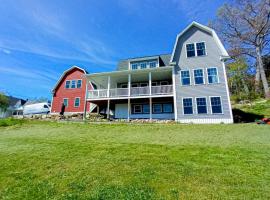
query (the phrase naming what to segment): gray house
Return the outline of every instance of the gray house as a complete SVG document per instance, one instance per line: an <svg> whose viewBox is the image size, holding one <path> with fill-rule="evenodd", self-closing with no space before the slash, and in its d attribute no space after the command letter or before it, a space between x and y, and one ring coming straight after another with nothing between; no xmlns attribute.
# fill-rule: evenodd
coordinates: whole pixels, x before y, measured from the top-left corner
<svg viewBox="0 0 270 200"><path fill-rule="evenodd" d="M188 123L233 123L233 120L224 61L230 57L214 30L196 22L193 22L177 36L172 54L141 57L128 59L120 61L116 71L110 72L89 74L85 76L94 89L87 91L86 100L97 105L97 111L107 113L108 117L112 117L118 119L171 119L179 122Z"/></svg>

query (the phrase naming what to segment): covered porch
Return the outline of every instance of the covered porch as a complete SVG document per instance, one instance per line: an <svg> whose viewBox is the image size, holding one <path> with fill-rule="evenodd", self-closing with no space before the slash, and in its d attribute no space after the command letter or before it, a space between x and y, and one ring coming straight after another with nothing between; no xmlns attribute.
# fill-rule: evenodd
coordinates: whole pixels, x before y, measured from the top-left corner
<svg viewBox="0 0 270 200"><path fill-rule="evenodd" d="M92 83L94 90L87 90L87 100L110 99L125 99L135 97L145 97L168 96L173 96L173 69L170 65L166 67L163 67L151 69L135 70L117 71L113 72L92 74L87 75L87 80Z"/></svg>
<svg viewBox="0 0 270 200"><path fill-rule="evenodd" d="M106 115L107 119L124 119L128 120L137 119L150 119L175 120L174 112L174 108L173 97L155 97L153 98L135 98L123 99L115 100L117 99L105 100L94 100L89 102L96 104L96 112L100 114Z"/></svg>

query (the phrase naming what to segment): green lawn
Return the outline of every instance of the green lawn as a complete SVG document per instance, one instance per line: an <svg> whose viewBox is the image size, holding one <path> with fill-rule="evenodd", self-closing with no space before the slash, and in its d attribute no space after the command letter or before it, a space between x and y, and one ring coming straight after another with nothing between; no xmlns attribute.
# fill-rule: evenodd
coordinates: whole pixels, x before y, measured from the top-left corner
<svg viewBox="0 0 270 200"><path fill-rule="evenodd" d="M116 199L266 199L270 199L270 126L250 124L228 125L192 125L170 124L149 124L145 125L125 124L104 124L100 125L92 124L70 124L47 122L26 122L26 123L5 127L0 127L0 199Z"/></svg>

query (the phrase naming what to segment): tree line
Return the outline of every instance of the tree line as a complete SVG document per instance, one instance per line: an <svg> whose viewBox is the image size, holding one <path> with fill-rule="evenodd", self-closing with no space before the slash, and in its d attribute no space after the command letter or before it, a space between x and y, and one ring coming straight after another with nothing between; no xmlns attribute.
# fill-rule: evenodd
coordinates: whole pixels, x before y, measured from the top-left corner
<svg viewBox="0 0 270 200"><path fill-rule="evenodd" d="M269 65L270 61L269 53L270 31L270 0L232 0L219 8L216 18L209 23L214 28L225 44L231 57L231 59L227 61L227 68L229 80L229 85L232 97L234 101L247 100L252 100L261 97L268 99L270 99L269 81L270 77Z"/></svg>

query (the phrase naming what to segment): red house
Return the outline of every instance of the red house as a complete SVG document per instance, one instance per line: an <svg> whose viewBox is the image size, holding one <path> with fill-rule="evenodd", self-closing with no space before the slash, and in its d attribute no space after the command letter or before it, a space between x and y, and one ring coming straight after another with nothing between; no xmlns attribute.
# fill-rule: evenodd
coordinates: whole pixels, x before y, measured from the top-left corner
<svg viewBox="0 0 270 200"><path fill-rule="evenodd" d="M65 114L83 113L84 111L85 106L86 84L86 80L85 76L87 73L85 70L79 67L75 66L74 66L64 72L54 87L52 91L52 97L51 114L59 114L61 111L63 103L65 106ZM89 111L90 107L90 103L88 102L87 104L86 111ZM89 83L88 88L88 89L92 89L92 87Z"/></svg>

